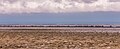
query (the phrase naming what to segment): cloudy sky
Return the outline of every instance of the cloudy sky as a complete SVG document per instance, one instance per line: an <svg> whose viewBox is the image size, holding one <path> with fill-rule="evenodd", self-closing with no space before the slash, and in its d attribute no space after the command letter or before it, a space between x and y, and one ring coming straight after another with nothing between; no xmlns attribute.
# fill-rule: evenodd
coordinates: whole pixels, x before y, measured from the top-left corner
<svg viewBox="0 0 120 49"><path fill-rule="evenodd" d="M120 0L0 0L0 13L33 13L48 12L56 12L54 13L63 12L87 12L102 11L120 11Z"/></svg>
<svg viewBox="0 0 120 49"><path fill-rule="evenodd" d="M0 0L0 24L8 24L6 23L10 24L23 23L23 24L26 23L32 24L33 23L61 23L59 24L64 23L70 23L70 24L74 23L77 24L82 23L80 24L84 23L87 24L92 23L90 24L98 23L102 23L104 22L106 24L111 24L109 23L115 24L113 23L119 24L120 20L120 0Z"/></svg>

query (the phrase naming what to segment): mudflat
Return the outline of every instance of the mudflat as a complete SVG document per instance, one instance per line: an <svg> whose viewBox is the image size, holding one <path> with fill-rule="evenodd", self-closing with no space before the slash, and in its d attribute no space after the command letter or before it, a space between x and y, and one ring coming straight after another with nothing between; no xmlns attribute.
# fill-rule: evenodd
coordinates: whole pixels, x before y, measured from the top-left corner
<svg viewBox="0 0 120 49"><path fill-rule="evenodd" d="M106 31L103 30L107 30L107 29L102 28L102 30L104 31L99 31L99 28L96 32L95 29L90 28L86 30L84 29L86 28L82 29L69 29L71 30L67 29L47 29L43 28L45 29L0 29L0 49L119 49L120 47L120 35L119 31L120 31L119 29L117 30L113 28L110 32L110 28L109 30L108 28L108 32ZM113 30L114 32L111 31ZM85 31L82 31L83 30ZM93 31L90 31L91 30Z"/></svg>

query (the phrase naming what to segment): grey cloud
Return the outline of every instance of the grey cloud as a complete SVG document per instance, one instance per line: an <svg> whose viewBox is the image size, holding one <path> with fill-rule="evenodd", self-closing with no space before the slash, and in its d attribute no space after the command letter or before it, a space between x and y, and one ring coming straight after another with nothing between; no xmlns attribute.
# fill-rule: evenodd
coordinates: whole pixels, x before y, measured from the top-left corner
<svg viewBox="0 0 120 49"><path fill-rule="evenodd" d="M96 0L82 0L83 2L88 3L92 3L98 1Z"/></svg>
<svg viewBox="0 0 120 49"><path fill-rule="evenodd" d="M98 0L64 0L67 1L74 2L72 1L77 2L82 3L80 2L88 3L92 3ZM59 2L59 3L63 1L61 0L54 0L55 2Z"/></svg>
<svg viewBox="0 0 120 49"><path fill-rule="evenodd" d="M2 2L8 1L9 3L13 3L19 0L5 0Z"/></svg>
<svg viewBox="0 0 120 49"><path fill-rule="evenodd" d="M61 2L63 1L61 0L54 0L54 2L62 3Z"/></svg>

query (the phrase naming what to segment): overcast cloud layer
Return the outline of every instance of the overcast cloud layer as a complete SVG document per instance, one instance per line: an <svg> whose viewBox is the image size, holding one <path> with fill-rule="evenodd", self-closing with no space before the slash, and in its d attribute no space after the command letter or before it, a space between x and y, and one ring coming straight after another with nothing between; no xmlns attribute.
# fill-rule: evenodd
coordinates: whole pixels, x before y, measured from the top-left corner
<svg viewBox="0 0 120 49"><path fill-rule="evenodd" d="M40 13L47 12L54 13L65 12L63 13L70 12L87 12L102 11L112 11L119 12L120 10L120 0L0 0L0 13Z"/></svg>

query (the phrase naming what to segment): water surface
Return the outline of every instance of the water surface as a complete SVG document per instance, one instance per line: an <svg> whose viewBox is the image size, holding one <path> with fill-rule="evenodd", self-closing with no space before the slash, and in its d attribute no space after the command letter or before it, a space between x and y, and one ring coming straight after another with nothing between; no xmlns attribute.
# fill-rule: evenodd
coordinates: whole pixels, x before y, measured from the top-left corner
<svg viewBox="0 0 120 49"><path fill-rule="evenodd" d="M20 14L0 14L0 24L120 24L120 12L79 12L77 13L39 13L25 14L26 13Z"/></svg>

